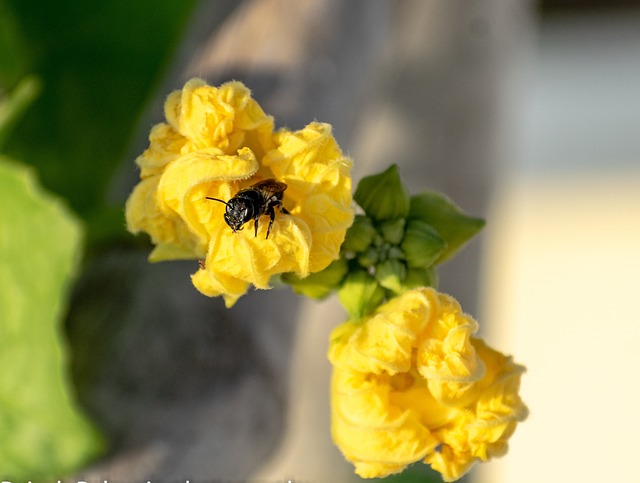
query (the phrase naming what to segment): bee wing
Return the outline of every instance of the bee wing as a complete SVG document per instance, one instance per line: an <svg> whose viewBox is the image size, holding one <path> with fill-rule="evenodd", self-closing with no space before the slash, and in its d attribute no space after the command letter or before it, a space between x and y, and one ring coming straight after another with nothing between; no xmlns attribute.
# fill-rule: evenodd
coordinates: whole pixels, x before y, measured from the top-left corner
<svg viewBox="0 0 640 483"><path fill-rule="evenodd" d="M265 198L269 198L274 195L278 198L281 199L283 193L287 188L287 184L277 181L273 179L267 179L254 184L250 187L260 190L264 194Z"/></svg>

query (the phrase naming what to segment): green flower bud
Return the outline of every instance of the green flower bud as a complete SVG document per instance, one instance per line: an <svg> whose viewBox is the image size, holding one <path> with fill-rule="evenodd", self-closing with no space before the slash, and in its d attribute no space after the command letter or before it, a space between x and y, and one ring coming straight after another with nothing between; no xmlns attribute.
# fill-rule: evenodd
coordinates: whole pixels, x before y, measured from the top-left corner
<svg viewBox="0 0 640 483"><path fill-rule="evenodd" d="M376 265L380 258L380 254L378 249L374 247L369 247L366 251L360 254L357 258L358 262L363 268L368 269Z"/></svg>
<svg viewBox="0 0 640 483"><path fill-rule="evenodd" d="M368 314L382 303L385 295L385 290L378 284L374 278L364 271L358 271L348 274L346 278L338 292L339 300L348 313L351 319L357 320Z"/></svg>
<svg viewBox="0 0 640 483"><path fill-rule="evenodd" d="M402 292L402 283L407 274L407 269L404 263L396 259L389 259L377 264L376 269L375 278L381 286L395 293L399 293Z"/></svg>
<svg viewBox="0 0 640 483"><path fill-rule="evenodd" d="M336 289L348 272L348 263L343 257L331 263L328 267L319 272L313 273L304 278L300 278L293 273L286 273L281 275L281 280L290 285L295 292L316 299L321 299L329 295L332 291Z"/></svg>
<svg viewBox="0 0 640 483"><path fill-rule="evenodd" d="M437 288L438 284L438 275L434 266L427 268L409 268L407 271L406 276L402 283L402 291L406 291L412 289L420 287L430 287Z"/></svg>
<svg viewBox="0 0 640 483"><path fill-rule="evenodd" d="M357 253L365 251L371 244L377 232L371 219L363 215L356 215L353 224L347 231L342 247L344 251Z"/></svg>
<svg viewBox="0 0 640 483"><path fill-rule="evenodd" d="M388 254L388 258L392 259L396 259L405 260L405 255L403 251L400 247L394 246L392 247L391 247Z"/></svg>
<svg viewBox="0 0 640 483"><path fill-rule="evenodd" d="M431 192L426 192L411 198L411 202L409 218L419 220L432 226L446 243L446 247L435 263L441 263L449 259L472 237L485 225L485 220L478 218L474 218L467 215L449 199L442 194Z"/></svg>
<svg viewBox="0 0 640 483"><path fill-rule="evenodd" d="M426 223L418 220L409 220L403 241L402 240L401 247L405 254L408 266L414 268L425 268L431 266L436 261L446 248L446 244L435 229Z"/></svg>
<svg viewBox="0 0 640 483"><path fill-rule="evenodd" d="M386 222L381 223L379 230L382 235L383 239L387 242L393 245L398 245L402 240L404 235L405 223L405 218L397 218L399 219L384 221Z"/></svg>
<svg viewBox="0 0 640 483"><path fill-rule="evenodd" d="M354 199L363 209L367 215L378 221L386 220L390 220L407 217L410 206L410 198L407 190L401 181L398 170L397 165L392 165L387 170L382 173L362 178L358 185L354 194Z"/></svg>

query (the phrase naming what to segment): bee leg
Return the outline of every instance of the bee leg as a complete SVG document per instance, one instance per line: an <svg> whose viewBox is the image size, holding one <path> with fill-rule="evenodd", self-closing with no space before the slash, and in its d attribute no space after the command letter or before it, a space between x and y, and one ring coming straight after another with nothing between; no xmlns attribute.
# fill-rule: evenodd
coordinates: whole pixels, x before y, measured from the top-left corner
<svg viewBox="0 0 640 483"><path fill-rule="evenodd" d="M275 212L272 205L271 205L267 211L269 215L270 219L265 239L268 239L269 234L275 218Z"/></svg>
<svg viewBox="0 0 640 483"><path fill-rule="evenodd" d="M259 216L254 218L254 237L257 237L257 234L259 222Z"/></svg>
<svg viewBox="0 0 640 483"><path fill-rule="evenodd" d="M290 214L286 208L282 205L280 205L280 211L284 214L288 214L286 215Z"/></svg>

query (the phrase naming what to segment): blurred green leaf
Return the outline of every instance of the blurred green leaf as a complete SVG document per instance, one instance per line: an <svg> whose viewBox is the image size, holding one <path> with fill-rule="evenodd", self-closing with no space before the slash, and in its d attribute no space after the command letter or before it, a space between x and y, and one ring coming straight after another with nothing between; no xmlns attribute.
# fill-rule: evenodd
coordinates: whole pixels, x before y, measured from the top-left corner
<svg viewBox="0 0 640 483"><path fill-rule="evenodd" d="M27 76L19 82L10 94L0 98L0 149L1 149L11 130L17 122L20 117L33 102L40 92L41 88L41 81L35 76Z"/></svg>
<svg viewBox="0 0 640 483"><path fill-rule="evenodd" d="M107 191L112 178L124 157L137 123L171 59L196 0L179 1L167 0L116 0L87 2L83 0L67 0L60 2L25 2L21 0L0 0L4 10L11 13L13 27L20 32L26 52L21 53L28 61L28 71L39 76L43 85L42 93L13 131L4 151L13 158L27 160L36 167L42 183L46 188L66 198L74 210L86 221L101 220L103 236L125 234L122 216L116 221L102 213L107 209ZM0 80L5 66L0 63Z"/></svg>
<svg viewBox="0 0 640 483"><path fill-rule="evenodd" d="M69 286L78 266L82 233L80 224L58 200L40 189L29 170L4 158L0 158L0 291L0 478L8 480L50 478L67 474L98 455L103 447L101 438L76 407L71 389L66 377L65 345L61 335L60 321L64 315Z"/></svg>
<svg viewBox="0 0 640 483"><path fill-rule="evenodd" d="M445 195L434 192L426 192L411 197L411 202L409 218L419 220L432 226L446 243L446 247L435 263L441 263L453 257L464 245L468 241L484 227L485 223L483 219L472 217L467 215Z"/></svg>
<svg viewBox="0 0 640 483"><path fill-rule="evenodd" d="M15 16L4 0L0 0L0 97L3 90L10 90L28 71L28 66L29 62L27 46L18 22Z"/></svg>

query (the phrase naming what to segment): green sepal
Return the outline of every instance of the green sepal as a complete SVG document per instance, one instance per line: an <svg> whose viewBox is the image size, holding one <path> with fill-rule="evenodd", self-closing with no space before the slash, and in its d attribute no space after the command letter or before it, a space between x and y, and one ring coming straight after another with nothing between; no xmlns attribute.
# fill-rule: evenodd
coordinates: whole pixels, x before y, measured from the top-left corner
<svg viewBox="0 0 640 483"><path fill-rule="evenodd" d="M347 231L345 239L342 246L342 251L356 253L363 252L371 245L377 232L371 219L363 215L356 215L353 223Z"/></svg>
<svg viewBox="0 0 640 483"><path fill-rule="evenodd" d="M434 266L427 268L409 268L402 283L402 291L409 290L420 287L427 287L438 288L438 273Z"/></svg>
<svg viewBox="0 0 640 483"><path fill-rule="evenodd" d="M387 258L392 259L399 259L403 260L407 259L405 254L401 248L396 246L392 246L389 250L387 257Z"/></svg>
<svg viewBox="0 0 640 483"><path fill-rule="evenodd" d="M447 243L443 240L437 231L430 224L415 219L408 222L404 238L400 246L404 252L408 266L414 268L426 268L434 264L445 251L447 247Z"/></svg>
<svg viewBox="0 0 640 483"><path fill-rule="evenodd" d="M286 273L281 275L281 281L291 286L294 292L316 299L322 299L326 297L339 286L348 271L348 263L343 257L334 261L326 268L319 272L313 273L303 279L292 273Z"/></svg>
<svg viewBox="0 0 640 483"><path fill-rule="evenodd" d="M384 222L380 224L379 230L382 235L384 241L388 242L392 245L398 245L403 238L404 234L406 220L403 218L397 218L399 219L389 220Z"/></svg>
<svg viewBox="0 0 640 483"><path fill-rule="evenodd" d="M367 215L378 221L389 220L404 218L409 214L410 204L410 199L409 194L402 182L400 178L397 165L393 164L387 170L379 174L369 176L362 178L357 187L354 195L354 199Z"/></svg>
<svg viewBox="0 0 640 483"><path fill-rule="evenodd" d="M366 270L376 265L380 258L380 252L378 248L373 247L369 247L365 252L359 254L357 258L358 262L362 268Z"/></svg>
<svg viewBox="0 0 640 483"><path fill-rule="evenodd" d="M389 259L377 264L376 269L375 278L381 286L395 293L399 293L403 291L402 286L404 280L407 274L407 268L404 263L397 259Z"/></svg>
<svg viewBox="0 0 640 483"><path fill-rule="evenodd" d="M381 304L385 296L385 291L370 274L361 270L348 274L346 278L338 292L339 300L349 315L351 319L358 320L372 311Z"/></svg>
<svg viewBox="0 0 640 483"><path fill-rule="evenodd" d="M431 192L424 193L411 197L411 202L409 218L419 220L432 226L439 234L446 243L446 249L441 253L435 263L441 263L451 258L462 248L464 244L484 227L485 223L484 219L472 217L467 215L447 197L439 193Z"/></svg>

